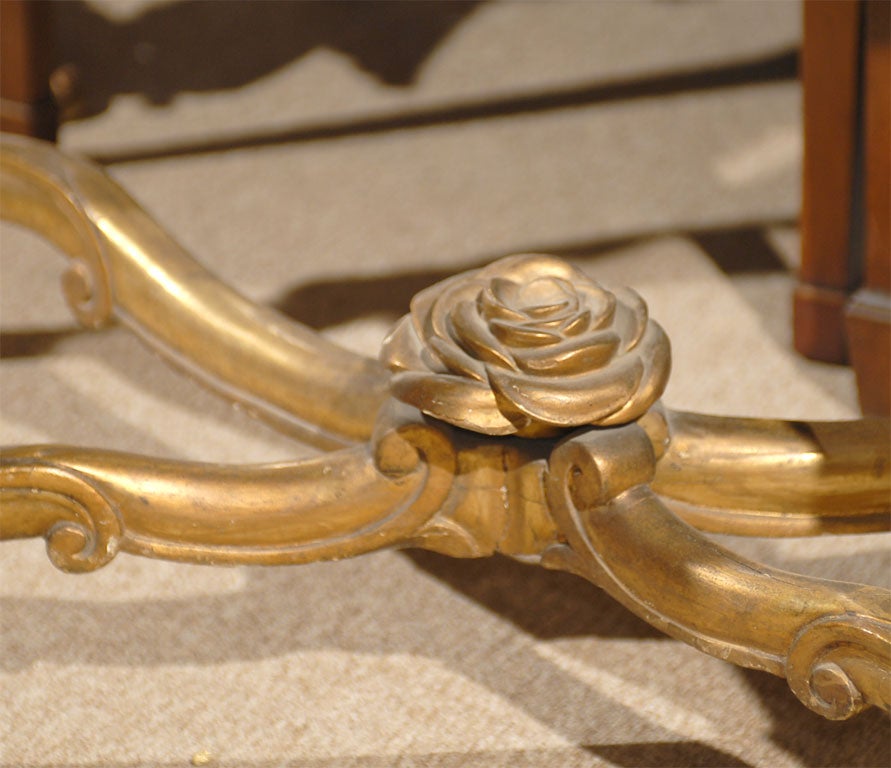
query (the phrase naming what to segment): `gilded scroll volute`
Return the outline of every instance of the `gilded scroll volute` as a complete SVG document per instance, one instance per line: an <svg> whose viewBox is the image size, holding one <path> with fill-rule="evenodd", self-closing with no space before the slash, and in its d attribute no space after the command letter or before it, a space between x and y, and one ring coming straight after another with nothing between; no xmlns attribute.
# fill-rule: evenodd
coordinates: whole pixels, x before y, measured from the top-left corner
<svg viewBox="0 0 891 768"><path fill-rule="evenodd" d="M421 291L412 301L410 314L403 318L383 345L382 359L392 372L391 389L394 396L429 415L459 427L486 434L549 437L580 426L615 426L637 420L658 400L667 382L670 366L670 344L662 328L648 317L646 305L635 292L624 289L611 293L562 260L540 254L506 257L483 269L462 274Z"/></svg>

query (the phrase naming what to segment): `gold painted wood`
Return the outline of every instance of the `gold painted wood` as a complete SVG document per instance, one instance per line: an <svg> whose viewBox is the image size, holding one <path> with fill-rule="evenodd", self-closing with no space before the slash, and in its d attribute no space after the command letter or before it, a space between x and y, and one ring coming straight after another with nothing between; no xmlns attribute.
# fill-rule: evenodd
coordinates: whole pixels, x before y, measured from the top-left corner
<svg viewBox="0 0 891 768"><path fill-rule="evenodd" d="M438 508L453 476L447 463L452 449L445 441L425 440L423 425L385 435L373 446L365 445L302 461L258 466L230 466L160 460L106 451L49 447L8 451L3 458L0 523L3 538L44 535L51 560L63 570L84 571L103 566L117 551L175 560L211 564L287 564L348 557L395 544L403 544ZM441 458L443 467L422 462L409 441L416 438L429 456Z"/></svg>
<svg viewBox="0 0 891 768"><path fill-rule="evenodd" d="M11 448L0 458L0 538L44 537L51 561L68 572L96 569L121 552L204 564L288 564L353 556L385 547L422 547L462 558L502 553L527 562L570 571L599 585L651 624L709 654L785 677L800 700L827 718L845 718L868 706L891 707L891 602L888 591L786 574L740 558L696 530L755 535L791 535L888 530L891 495L891 431L887 419L826 423L728 418L673 412L659 403L670 369L669 341L635 292L607 290L556 258L536 255L513 256L423 290L384 344L381 363L342 350L305 328L247 301L204 271L101 170L38 142L5 139L0 157L1 215L45 235L74 260L64 286L77 318L90 327L117 317L175 363L254 411L327 446L354 443L317 458L255 467L179 462L96 450L50 446Z"/></svg>
<svg viewBox="0 0 891 768"><path fill-rule="evenodd" d="M758 536L800 536L875 532L889 530L889 492L891 465L891 438L888 419L874 418L833 422L748 419L669 411L667 415L672 441L658 466L652 486L686 522L708 532Z"/></svg>
<svg viewBox="0 0 891 768"><path fill-rule="evenodd" d="M150 218L126 192L95 165L58 151L52 145L4 134L0 154L0 206L3 218L20 224L46 237L73 260L62 284L76 318L87 327L97 327L118 318L168 360L210 386L262 416L325 448L335 447L367 438L386 393L387 379L378 362L355 355L268 308L255 305L212 276Z"/></svg>
<svg viewBox="0 0 891 768"><path fill-rule="evenodd" d="M643 299L627 288L618 295L606 290L560 259L539 255L522 255L502 259L486 268L459 275L422 291L412 301L410 314L399 323L383 345L382 357L392 372L391 389L394 396L437 418L467 429L492 435L552 436L571 427L583 425L608 426L625 423L644 414L661 395L668 378L671 351L665 332L649 318Z"/></svg>
<svg viewBox="0 0 891 768"><path fill-rule="evenodd" d="M96 165L61 152L50 144L4 134L0 154L0 217L27 227L51 241L73 260L62 284L75 316L87 327L97 327L117 317L167 359L207 385L287 431L327 449L368 439L388 389L388 375L378 362L347 351L268 308L254 306L204 269ZM673 508L693 524L712 531L757 535L792 535L889 529L888 516L875 510L875 503L859 508L864 485L887 483L888 440L870 439L867 452L859 449L865 424L857 422L832 426L846 464L842 471L834 461L829 469L821 442L801 440L798 432L823 428L818 424L796 426L779 420L757 429L751 420L698 416L691 420L679 414L671 419L674 446L687 446L682 460L660 464L654 486L666 498L682 493ZM737 507L730 507L721 493L709 493L701 479L704 473L714 481L712 450L720 441L724 467L734 466L745 479L747 494L737 494ZM788 455L813 454L816 471L795 474L776 460L767 476L760 456L775 455L783 435L789 438ZM765 510L760 500L786 484L815 500L778 516L775 504ZM717 510L710 508L716 498L722 499Z"/></svg>
<svg viewBox="0 0 891 768"><path fill-rule="evenodd" d="M655 471L655 454L645 432L635 423L614 430L582 432L556 447L549 460L548 504L567 543L558 543L544 553L544 565L571 571L597 584L649 623L707 653L732 662L786 677L793 691L809 708L830 719L844 719L872 705L888 709L891 704L891 593L884 589L797 576L746 560L716 544L673 515L647 487Z"/></svg>

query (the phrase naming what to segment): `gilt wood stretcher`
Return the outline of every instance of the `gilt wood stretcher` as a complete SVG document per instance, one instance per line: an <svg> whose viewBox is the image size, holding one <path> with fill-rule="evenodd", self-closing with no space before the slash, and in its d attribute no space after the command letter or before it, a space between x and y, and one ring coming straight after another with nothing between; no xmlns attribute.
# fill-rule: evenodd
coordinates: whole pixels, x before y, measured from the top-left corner
<svg viewBox="0 0 891 768"><path fill-rule="evenodd" d="M869 706L891 708L891 593L874 587L807 578L751 562L712 542L707 532L763 536L797 536L888 531L891 500L891 432L888 421L808 422L717 417L669 410L659 401L670 371L670 341L633 290L607 290L559 259L541 255L515 255L423 290L384 343L379 361L349 352L270 309L252 304L205 271L98 167L39 142L8 136L0 153L1 215L48 238L73 260L62 284L73 313L88 328L119 320L173 363L282 429L329 450L318 458L265 465L223 465L173 461L93 449L40 445L4 450L0 467L0 539L44 536L51 561L64 571L83 572L101 567L120 552L194 563L283 565L349 557L383 548L420 547L460 558L498 553L587 578L657 628L719 658L784 677L804 705L830 719L844 719Z"/></svg>

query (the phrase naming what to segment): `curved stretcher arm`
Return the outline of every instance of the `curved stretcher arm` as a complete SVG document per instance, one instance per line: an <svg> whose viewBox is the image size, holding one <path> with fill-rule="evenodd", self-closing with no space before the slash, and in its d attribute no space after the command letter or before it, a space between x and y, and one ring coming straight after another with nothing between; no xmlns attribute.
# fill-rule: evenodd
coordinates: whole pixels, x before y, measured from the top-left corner
<svg viewBox="0 0 891 768"><path fill-rule="evenodd" d="M791 688L808 707L831 719L844 719L872 704L887 709L891 703L891 594L883 589L798 576L749 561L718 545L673 515L646 486L652 475L652 447L645 433L636 424L607 432L587 432L555 449L549 463L548 500L558 526L567 539L545 551L542 564L571 571L594 582L647 622L705 652L743 666L765 670L788 679Z"/></svg>
<svg viewBox="0 0 891 768"><path fill-rule="evenodd" d="M294 463L240 467L157 460L110 452L47 447L10 451L0 465L0 537L44 536L51 561L67 571L88 571L104 565L118 552L207 564L289 564L348 557L383 548L417 546L457 556L479 556L499 551L522 560L572 572L597 584L653 626L718 658L785 677L796 695L810 708L831 719L846 718L869 706L889 707L891 697L891 596L886 590L798 576L745 560L722 548L672 514L647 487L656 466L652 437L639 424L577 433L565 441L526 447L519 442L482 440L418 417L410 408L390 402L372 444Z"/></svg>
<svg viewBox="0 0 891 768"><path fill-rule="evenodd" d="M377 549L410 544L444 501L454 475L453 449L440 434L420 423L408 422L382 429L375 442L305 460L266 465L226 465L156 459L117 452L56 446L32 447L5 451L0 459L0 539L44 536L50 558L60 569L82 573L105 565L118 551L192 563L281 565L350 557Z"/></svg>
<svg viewBox="0 0 891 768"><path fill-rule="evenodd" d="M709 532L757 536L800 536L875 532L891 530L891 421L879 418L831 422L734 418L673 411L666 412L671 441L664 456L659 461L652 487L680 517L695 527Z"/></svg>
<svg viewBox="0 0 891 768"><path fill-rule="evenodd" d="M67 300L79 321L88 327L98 327L116 317L168 360L226 396L276 424L322 446L329 448L365 439L370 434L376 413L386 396L387 376L378 362L350 352L270 309L253 304L210 274L146 214L136 202L97 166L58 151L50 144L4 135L0 163L1 217L23 225L49 239L74 261L63 283Z"/></svg>

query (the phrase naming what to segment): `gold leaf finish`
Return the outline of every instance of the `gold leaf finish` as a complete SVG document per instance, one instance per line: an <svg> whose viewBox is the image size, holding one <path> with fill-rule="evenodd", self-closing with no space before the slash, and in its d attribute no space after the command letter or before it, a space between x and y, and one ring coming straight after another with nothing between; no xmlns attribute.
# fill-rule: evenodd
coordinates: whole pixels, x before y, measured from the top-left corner
<svg viewBox="0 0 891 768"><path fill-rule="evenodd" d="M479 271L462 274L420 292L411 303L411 310L383 344L382 359L393 373L390 388L397 398L434 417L466 429L491 435L550 436L581 425L611 426L636 420L659 398L667 382L670 365L670 343L660 326L648 318L645 302L628 288L612 294L560 259L536 254L506 257Z"/></svg>
<svg viewBox="0 0 891 768"><path fill-rule="evenodd" d="M418 421L382 423L375 443L330 453L318 458L267 465L231 466L146 458L117 452L57 446L25 448L4 452L0 466L0 487L3 493L0 520L0 537L45 536L52 562L65 571L91 570L107 563L117 551L201 564L291 564L347 557L407 542L442 507L454 477L454 448L436 429Z"/></svg>
<svg viewBox="0 0 891 768"><path fill-rule="evenodd" d="M141 339L177 367L275 425L326 449L368 439L377 411L387 396L387 376L377 361L349 352L267 307L256 306L208 272L144 212L134 200L99 167L41 142L4 134L0 163L1 216L42 234L72 259L74 276L64 279L65 293L79 320L91 328L115 318L138 334Z"/></svg>
<svg viewBox="0 0 891 768"><path fill-rule="evenodd" d="M891 621L877 618L851 612L843 614L826 616L809 623L799 632L789 653L786 664L786 674L793 691L807 707L829 719L837 720L846 719L870 706L877 706L887 710L891 704Z"/></svg>
<svg viewBox="0 0 891 768"><path fill-rule="evenodd" d="M633 291L608 292L560 259L536 255L513 256L423 290L383 347L385 364L345 351L299 324L252 304L207 273L98 168L40 143L10 138L0 156L3 216L43 234L73 259L74 277L66 279L67 296L78 319L90 327L118 318L173 362L279 426L296 429L326 447L353 444L314 458L259 466L182 462L83 448L41 446L7 449L0 457L0 539L44 537L51 562L73 573L102 567L119 552L197 563L283 565L355 556L382 548L421 547L461 558L502 553L525 562L566 570L592 581L651 624L709 654L784 677L802 703L827 718L844 719L869 706L891 707L891 596L886 590L792 575L746 560L708 539L700 531L773 536L887 530L891 521L891 423L874 419L832 423L730 418L672 411L658 402L668 378L670 355L668 339Z"/></svg>
<svg viewBox="0 0 891 768"><path fill-rule="evenodd" d="M48 556L53 564L61 570L74 573L88 572L104 566L116 555L121 543L122 528L118 509L94 479L72 467L48 461L37 450L29 461L19 462L15 455L4 455L0 475L0 538L14 538L40 536L45 538Z"/></svg>
<svg viewBox="0 0 891 768"><path fill-rule="evenodd" d="M675 411L666 412L671 439L663 458L659 460L652 486L684 520L704 531L755 536L808 536L832 533L863 533L889 530L891 523L891 437L888 419L870 417L852 421L820 422L725 417Z"/></svg>
<svg viewBox="0 0 891 768"><path fill-rule="evenodd" d="M549 459L546 498L564 540L543 553L543 565L573 572L597 584L647 622L705 652L737 664L785 676L796 695L810 708L830 719L844 719L871 705L888 709L891 696L891 592L878 588L799 576L749 561L718 545L674 516L648 488L656 465L649 438L637 424L610 430L587 430L557 446Z"/></svg>

